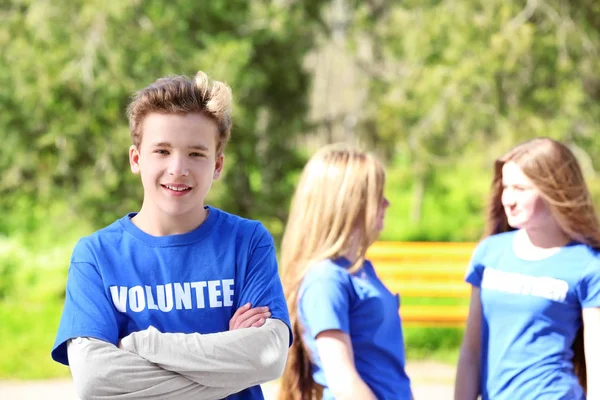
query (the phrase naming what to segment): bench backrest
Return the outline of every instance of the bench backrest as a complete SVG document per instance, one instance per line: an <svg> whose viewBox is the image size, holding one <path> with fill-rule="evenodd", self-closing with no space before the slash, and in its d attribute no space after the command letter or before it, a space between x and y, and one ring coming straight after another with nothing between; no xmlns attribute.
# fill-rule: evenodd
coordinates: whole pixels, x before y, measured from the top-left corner
<svg viewBox="0 0 600 400"><path fill-rule="evenodd" d="M399 293L402 300L400 312L404 323L418 325L461 325L465 322L468 310L468 300L470 293L470 286L464 282L465 271L476 243L414 242L382 242L374 243L367 253L367 257L373 264L380 278L392 292Z"/></svg>

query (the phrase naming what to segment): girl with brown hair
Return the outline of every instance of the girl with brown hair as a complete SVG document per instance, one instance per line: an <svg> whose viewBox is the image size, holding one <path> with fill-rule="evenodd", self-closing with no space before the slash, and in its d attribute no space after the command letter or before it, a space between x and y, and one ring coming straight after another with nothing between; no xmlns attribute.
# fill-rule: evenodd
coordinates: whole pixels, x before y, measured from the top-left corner
<svg viewBox="0 0 600 400"><path fill-rule="evenodd" d="M371 155L345 146L330 145L315 154L305 167L293 198L289 217L282 244L282 263L285 291L293 327L294 341L290 349L279 396L279 400L338 399L398 399L407 400L411 398L410 382L405 371L404 344L400 318L398 313L399 299L387 289L377 276L373 266L365 257L366 250L377 238L383 227L385 211L389 204L383 194L385 175L382 165Z"/></svg>
<svg viewBox="0 0 600 400"><path fill-rule="evenodd" d="M471 304L458 365L455 393L456 400L475 400L481 393L482 399L561 399L578 400L587 399L600 399L600 260L600 228L592 200L576 157L563 143L547 138L537 138L521 144L496 161L488 214L486 237L477 246L466 274L466 281L472 285Z"/></svg>

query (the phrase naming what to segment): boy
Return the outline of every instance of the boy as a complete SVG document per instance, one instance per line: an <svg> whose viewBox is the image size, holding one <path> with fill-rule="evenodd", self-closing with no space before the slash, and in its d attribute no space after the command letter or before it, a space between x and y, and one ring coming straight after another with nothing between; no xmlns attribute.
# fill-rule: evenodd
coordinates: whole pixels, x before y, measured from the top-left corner
<svg viewBox="0 0 600 400"><path fill-rule="evenodd" d="M79 241L72 254L63 313L52 353L53 359L70 367L76 391L81 398L174 399L263 399L259 384L280 377L284 367L291 338L288 313L277 269L273 240L262 224L229 214L203 203L214 179L219 179L224 163L223 151L230 136L231 89L223 83L211 80L201 71L192 79L181 76L160 79L135 95L127 111L133 143L129 150L131 171L140 175L144 191L143 205L138 213L130 213L107 227Z"/></svg>

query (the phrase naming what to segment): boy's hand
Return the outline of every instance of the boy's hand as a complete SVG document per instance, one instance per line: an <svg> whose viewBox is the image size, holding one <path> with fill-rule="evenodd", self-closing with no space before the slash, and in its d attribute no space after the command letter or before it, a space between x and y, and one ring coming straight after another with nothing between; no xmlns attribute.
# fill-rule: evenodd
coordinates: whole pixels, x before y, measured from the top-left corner
<svg viewBox="0 0 600 400"><path fill-rule="evenodd" d="M268 307L261 307L251 308L250 302L237 309L229 323L229 330L233 330L251 327L261 327L271 315Z"/></svg>

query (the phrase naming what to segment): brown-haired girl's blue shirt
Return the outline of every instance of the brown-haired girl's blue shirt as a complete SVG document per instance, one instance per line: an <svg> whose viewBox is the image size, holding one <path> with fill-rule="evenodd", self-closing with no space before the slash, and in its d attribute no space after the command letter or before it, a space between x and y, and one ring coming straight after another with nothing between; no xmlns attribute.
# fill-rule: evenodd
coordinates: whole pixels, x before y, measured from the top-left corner
<svg viewBox="0 0 600 400"><path fill-rule="evenodd" d="M574 372L572 345L578 331L582 326L582 307L600 307L600 260L594 250L580 243L570 243L552 256L539 260L525 260L514 254L513 245L516 230L487 237L477 246L466 274L466 281L472 285L480 288L482 310L481 355L481 392L483 400L494 399L557 399L584 400L585 395Z"/></svg>

